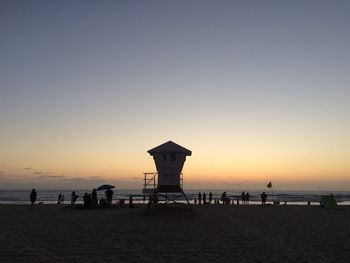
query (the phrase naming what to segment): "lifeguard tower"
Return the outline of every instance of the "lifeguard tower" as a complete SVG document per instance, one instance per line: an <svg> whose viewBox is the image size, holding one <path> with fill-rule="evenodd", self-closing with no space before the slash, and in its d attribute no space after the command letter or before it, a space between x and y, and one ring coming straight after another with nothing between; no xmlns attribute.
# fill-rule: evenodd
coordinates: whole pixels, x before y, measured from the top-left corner
<svg viewBox="0 0 350 263"><path fill-rule="evenodd" d="M192 152L189 150L171 141L169 141L148 151L148 152L153 158L155 162L157 173L145 173L145 184L144 193L148 192L150 195L150 200L148 206L149 208L152 204L156 204L158 200L158 196L160 195L165 196L166 202L171 201L175 202L175 198L168 198L168 193L181 193L189 204L187 197L184 192L182 186L182 170L187 156L191 156ZM147 185L154 185L153 189L151 188L147 188ZM151 175L151 179L147 179L147 175ZM156 180L156 176L158 177Z"/></svg>

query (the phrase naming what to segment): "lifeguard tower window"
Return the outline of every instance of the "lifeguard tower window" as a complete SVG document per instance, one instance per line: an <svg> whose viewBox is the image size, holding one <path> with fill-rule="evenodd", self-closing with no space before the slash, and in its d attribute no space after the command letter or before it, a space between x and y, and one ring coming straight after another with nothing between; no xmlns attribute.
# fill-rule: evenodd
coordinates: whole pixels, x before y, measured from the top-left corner
<svg viewBox="0 0 350 263"><path fill-rule="evenodd" d="M176 161L176 153L170 153L170 155L167 159L167 154L163 154L163 161L165 161L169 160L173 162Z"/></svg>

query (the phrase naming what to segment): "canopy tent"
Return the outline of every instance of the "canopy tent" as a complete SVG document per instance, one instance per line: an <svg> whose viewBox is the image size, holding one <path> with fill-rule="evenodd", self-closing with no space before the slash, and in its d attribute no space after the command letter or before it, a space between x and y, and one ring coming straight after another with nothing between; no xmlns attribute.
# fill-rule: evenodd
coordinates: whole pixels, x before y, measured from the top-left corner
<svg viewBox="0 0 350 263"><path fill-rule="evenodd" d="M334 197L333 195L328 195L330 196L321 196L321 206L327 208L335 208L337 206L337 202Z"/></svg>
<svg viewBox="0 0 350 263"><path fill-rule="evenodd" d="M100 186L95 190L99 191L111 189L116 187L112 185L105 184Z"/></svg>

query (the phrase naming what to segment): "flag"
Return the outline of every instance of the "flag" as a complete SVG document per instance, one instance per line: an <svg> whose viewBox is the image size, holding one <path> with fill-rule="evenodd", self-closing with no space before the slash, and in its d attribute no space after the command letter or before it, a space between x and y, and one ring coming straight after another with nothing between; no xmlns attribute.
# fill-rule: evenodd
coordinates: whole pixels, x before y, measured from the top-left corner
<svg viewBox="0 0 350 263"><path fill-rule="evenodd" d="M271 180L267 185L268 188L272 188L272 185Z"/></svg>

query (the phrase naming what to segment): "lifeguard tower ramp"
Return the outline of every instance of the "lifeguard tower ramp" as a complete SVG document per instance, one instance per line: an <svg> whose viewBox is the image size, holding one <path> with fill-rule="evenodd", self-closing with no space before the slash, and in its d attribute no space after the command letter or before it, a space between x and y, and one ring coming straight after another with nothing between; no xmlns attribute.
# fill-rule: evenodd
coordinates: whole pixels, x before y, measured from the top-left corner
<svg viewBox="0 0 350 263"><path fill-rule="evenodd" d="M192 152L189 150L171 141L167 142L148 151L148 153L153 157L157 169L157 173L144 173L144 181L145 185L143 191L145 193L149 193L150 195L148 206L149 207L158 203L158 197L160 196L164 197L167 203L171 201L175 202L175 193L181 193L184 197L188 205L190 205L187 197L183 190L183 178L182 169L187 156L191 156Z"/></svg>

